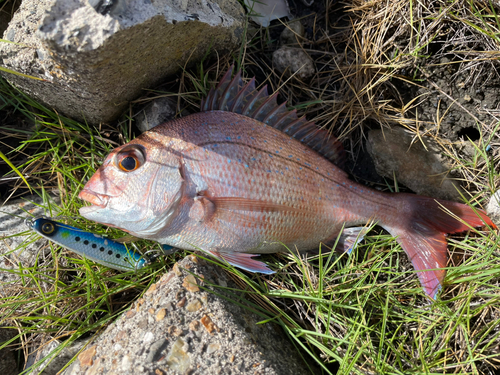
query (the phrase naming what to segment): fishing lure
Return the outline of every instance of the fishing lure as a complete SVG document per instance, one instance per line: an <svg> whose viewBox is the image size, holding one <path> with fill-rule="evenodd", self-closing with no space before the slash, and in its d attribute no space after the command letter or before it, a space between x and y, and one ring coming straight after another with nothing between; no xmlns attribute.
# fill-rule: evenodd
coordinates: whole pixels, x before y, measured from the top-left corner
<svg viewBox="0 0 500 375"><path fill-rule="evenodd" d="M95 262L117 270L126 271L141 269L151 261L138 252L132 250L120 243L103 237L99 235L84 231L78 228L63 224L49 219L45 217L40 217L35 219L26 219L25 224L32 230L55 243L66 248Z"/></svg>

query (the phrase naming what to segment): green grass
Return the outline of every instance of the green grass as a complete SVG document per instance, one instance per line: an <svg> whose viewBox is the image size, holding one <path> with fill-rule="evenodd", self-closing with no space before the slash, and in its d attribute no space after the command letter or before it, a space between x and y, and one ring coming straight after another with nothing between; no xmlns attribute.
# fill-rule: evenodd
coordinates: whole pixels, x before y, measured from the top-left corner
<svg viewBox="0 0 500 375"><path fill-rule="evenodd" d="M435 302L430 301L423 292L414 269L401 248L391 236L374 229L350 256L332 253L323 247L318 255L297 255L289 253L261 257L277 273L270 276L249 274L227 265L222 265L241 288L247 291L248 299L232 299L236 303L260 314L263 324L278 323L308 362L312 359L327 373L333 373L331 364L338 363L338 374L491 374L500 367L500 264L499 239L494 232L479 231L449 236L450 261L444 289ZM291 106L303 109L322 126L355 138L362 133L365 119L381 125L401 124L418 134L418 128L397 99L389 101L384 95L393 89L392 81L402 68L417 72L430 56L428 48L441 34L445 15L496 44L498 25L495 10L462 1L447 2L433 14L423 2L391 2L392 16L372 10L387 3L376 0L369 9L360 1L353 1L351 27L337 28L348 35L347 41L337 42L334 35L326 42L310 42L310 49L316 48L316 64L327 67L310 85L280 77L269 69L269 54L276 42L271 36L271 29L249 33L248 43L235 53L237 65L268 80L272 88L283 86L281 91ZM76 340L99 334L186 252L180 252L138 271L119 273L81 258L57 246L50 245L50 256L39 256L35 264L12 270L0 270L16 276L19 281L0 287L4 293L0 297L0 324L19 331L15 339L0 346L14 345L26 349L37 339L57 338L64 343L56 351ZM19 146L3 153L27 180L49 215L75 226L114 238L122 237L125 233L79 218L78 211L82 204L77 197L85 181L93 174L109 151L132 138L128 121L98 128L62 117L32 100L0 80L0 93L6 109L36 125L31 129L17 129L7 125L0 129L1 136L19 139ZM499 123L489 127L479 123L480 141L473 142L474 156L465 158L453 144L443 144L443 151L452 162L469 194L466 198L474 205L485 205L487 197L500 185L499 155L485 151L488 145L498 145ZM178 86L167 94L178 97L180 107L195 110L201 96L206 94L229 58L225 56L219 67L206 62L181 73ZM415 35L408 45L395 49L395 39L380 45L384 39L398 34L393 25L407 29L399 35ZM12 198L26 194L28 187L20 179L9 194ZM159 246L149 241L137 241L137 245L143 252ZM330 56L342 52L352 64L339 63ZM21 247L25 247L39 237L31 233ZM383 189L398 190L395 181ZM411 9L411 17L406 17L402 9Z"/></svg>

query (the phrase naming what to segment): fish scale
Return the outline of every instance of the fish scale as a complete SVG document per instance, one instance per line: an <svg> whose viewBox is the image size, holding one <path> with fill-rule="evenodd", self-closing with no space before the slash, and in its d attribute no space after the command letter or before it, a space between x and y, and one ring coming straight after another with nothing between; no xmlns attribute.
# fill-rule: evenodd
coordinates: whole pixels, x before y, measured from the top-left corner
<svg viewBox="0 0 500 375"><path fill-rule="evenodd" d="M368 231L366 225L374 221L393 235L408 255L426 294L434 299L442 287L447 259L446 233L465 231L471 226L494 225L482 210L471 208L467 205L408 194L392 194L379 192L351 181L342 169L344 154L340 143L323 130L276 102L276 95L268 96L266 86L257 91L253 79L245 85L239 72L231 80L232 68L201 104L201 112L161 124L123 146L113 150L79 195L93 206L81 208L80 213L86 218L120 228L138 237L151 239L179 248L204 251L222 260L252 272L273 273L265 264L252 258L258 254L286 251L286 247L298 251L314 249L321 243L333 245L338 238L337 250L350 252ZM462 220L457 220L444 211L443 207Z"/></svg>

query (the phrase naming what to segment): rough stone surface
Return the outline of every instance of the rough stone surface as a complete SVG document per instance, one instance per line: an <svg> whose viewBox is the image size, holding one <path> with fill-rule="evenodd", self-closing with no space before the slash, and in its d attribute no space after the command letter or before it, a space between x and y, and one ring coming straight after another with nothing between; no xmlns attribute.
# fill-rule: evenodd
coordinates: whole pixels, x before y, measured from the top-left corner
<svg viewBox="0 0 500 375"><path fill-rule="evenodd" d="M64 348L56 354L50 354L54 351L61 345L60 341L48 336L43 336L38 341L40 345L32 348L32 351L29 355L24 368L28 369L44 357L45 359L42 364L29 370L27 374L31 375L31 374L35 375L39 374L46 375L56 375L68 362L72 358L81 350L88 340L79 340L72 343ZM45 342L41 343L42 339L46 339Z"/></svg>
<svg viewBox="0 0 500 375"><path fill-rule="evenodd" d="M395 128L391 130L371 130L368 135L367 149L373 159L378 174L391 179L396 178L398 182L408 187L418 194L436 198L458 201L462 201L460 194L457 189L460 189L459 185L447 177L449 169L440 154L438 146L428 139L423 138L424 146L418 138L414 141L413 137L402 128Z"/></svg>
<svg viewBox="0 0 500 375"><path fill-rule="evenodd" d="M494 194L493 194L486 208L486 211L488 215L495 224L500 227L500 190L499 190Z"/></svg>
<svg viewBox="0 0 500 375"><path fill-rule="evenodd" d="M305 29L300 20L293 20L295 21L288 22L285 28L280 36L280 40L282 44L294 44L298 43L305 33Z"/></svg>
<svg viewBox="0 0 500 375"><path fill-rule="evenodd" d="M154 86L169 75L173 74L188 62L198 61L209 49L220 54L239 45L242 34L244 18L243 9L236 0L219 0L200 3L193 0L158 0L154 1L142 0L121 1L105 15L99 13L85 0L24 0L4 34L5 39L23 44L0 43L0 53L4 66L22 73L42 78L47 81L39 81L3 73L10 82L41 102L67 116L91 123L110 121L121 113L130 100L138 96L143 88Z"/></svg>
<svg viewBox="0 0 500 375"><path fill-rule="evenodd" d="M177 111L177 104L175 100L167 97L161 97L156 99L155 99L142 108L134 117L136 125L141 132L147 131L153 127L175 118ZM189 115L188 111L183 110L181 112L183 116Z"/></svg>
<svg viewBox="0 0 500 375"><path fill-rule="evenodd" d="M10 202L0 208L0 295L12 287L16 287L15 283L19 278L16 272L20 264L24 267L32 267L38 257L40 261L45 256L50 255L50 249L46 246L47 240L42 238L27 245L26 240L30 234L27 227L24 223L25 218L30 217L28 213L38 217L46 213L34 203L41 204L41 199L37 197L29 197L26 199ZM27 235L18 235L24 231Z"/></svg>
<svg viewBox="0 0 500 375"><path fill-rule="evenodd" d="M63 374L253 374L303 374L310 373L299 354L276 325L270 324L256 325L262 318L205 289L213 289L219 294L234 300L244 301L245 297L238 292L229 292L211 285L235 288L222 269L193 256L189 256L176 265L145 293L144 297L140 299L99 337L87 347Z"/></svg>
<svg viewBox="0 0 500 375"><path fill-rule="evenodd" d="M273 65L280 74L286 73L290 75L294 75L302 80L306 80L312 77L315 73L315 67L313 61L306 52L299 48L294 48L286 46L282 46L277 50L273 52L273 58L272 56Z"/></svg>

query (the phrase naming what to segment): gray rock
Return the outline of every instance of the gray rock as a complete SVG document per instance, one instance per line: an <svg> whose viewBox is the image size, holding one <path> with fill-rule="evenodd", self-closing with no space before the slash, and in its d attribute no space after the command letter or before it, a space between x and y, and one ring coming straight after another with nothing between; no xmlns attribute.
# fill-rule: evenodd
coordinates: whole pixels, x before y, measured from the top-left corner
<svg viewBox="0 0 500 375"><path fill-rule="evenodd" d="M221 268L193 256L189 256L176 265L145 293L144 297L140 299L85 350L63 374L160 374L300 374L310 373L299 354L276 325L270 324L256 325L262 318L225 299L244 301L245 297L242 293L213 287L220 285L238 289ZM210 292L205 289L215 290L219 295Z"/></svg>
<svg viewBox="0 0 500 375"><path fill-rule="evenodd" d="M396 178L398 182L408 187L418 194L447 200L462 201L459 191L461 187L455 182L447 177L449 170L445 160L441 157L438 146L431 140L423 137L426 149L418 139L412 143L413 137L402 128L394 128L390 130L371 130L368 135L367 149L374 161L377 172L381 176L389 178Z"/></svg>
<svg viewBox="0 0 500 375"><path fill-rule="evenodd" d="M129 0L119 1L103 14L99 13L85 0L24 0L4 34L4 38L23 44L0 43L0 53L4 66L22 73L44 78L43 82L6 73L1 73L13 84L37 100L72 118L95 124L110 121L121 113L130 101L139 95L142 89L153 86L177 71L189 61L194 62L202 58L210 47L210 52L222 54L238 45L242 36L244 20L243 7L235 0L214 0L206 2L171 0Z"/></svg>
<svg viewBox="0 0 500 375"><path fill-rule="evenodd" d="M141 132L147 131L153 127L175 118L177 111L177 104L175 100L167 97L161 97L156 99L155 99L142 108L135 116L135 124ZM184 117L190 113L185 110L181 111L181 112Z"/></svg>
<svg viewBox="0 0 500 375"><path fill-rule="evenodd" d="M16 282L19 278L17 270L21 264L24 267L30 267L34 265L38 258L40 263L45 256L50 256L50 249L46 246L47 242L45 239L40 239L28 244L26 240L33 234L28 231L28 227L24 223L25 218L30 217L28 212L36 216L40 216L45 214L44 210L37 205L42 203L41 199L37 197L29 197L25 200L21 200L10 202L0 208L0 233L1 237L0 246L0 291L8 293L9 288L17 288ZM25 235L21 235L24 231Z"/></svg>
<svg viewBox="0 0 500 375"><path fill-rule="evenodd" d="M280 40L282 44L295 44L299 42L301 37L303 37L305 33L305 30L299 19L294 21L288 22L285 28L280 36Z"/></svg>
<svg viewBox="0 0 500 375"><path fill-rule="evenodd" d="M38 340L38 347L32 347L26 363L25 368L27 369L33 366L33 368L28 370L27 374L40 375L56 375L68 362L72 358L78 353L89 340L78 340L63 348L60 348L61 342L49 336L41 336ZM34 368L35 363L43 359L43 362Z"/></svg>
<svg viewBox="0 0 500 375"><path fill-rule="evenodd" d="M500 190L497 190L492 196L486 208L486 211L488 215L495 224L500 227Z"/></svg>
<svg viewBox="0 0 500 375"><path fill-rule="evenodd" d="M274 68L281 74L286 73L290 75L294 75L301 80L306 80L312 77L315 73L315 67L313 61L306 52L299 48L294 48L286 46L282 46L277 50L273 52L272 60Z"/></svg>

